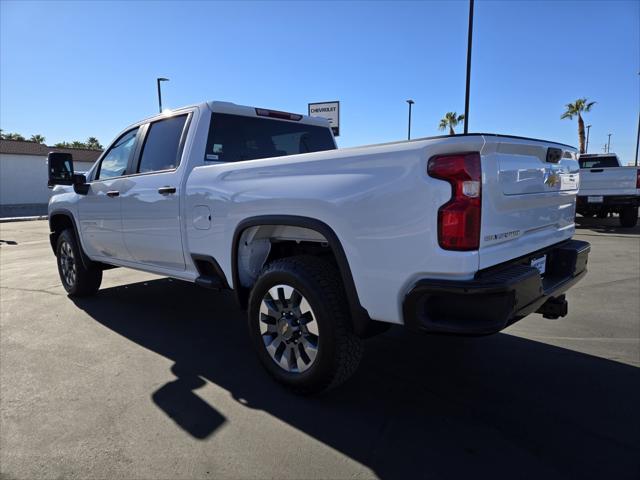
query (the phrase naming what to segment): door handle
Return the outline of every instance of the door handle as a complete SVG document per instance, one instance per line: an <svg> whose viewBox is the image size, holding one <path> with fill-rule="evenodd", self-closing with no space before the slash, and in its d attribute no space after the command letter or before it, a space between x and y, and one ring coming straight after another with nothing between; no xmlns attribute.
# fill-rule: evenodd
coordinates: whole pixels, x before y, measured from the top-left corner
<svg viewBox="0 0 640 480"><path fill-rule="evenodd" d="M176 193L176 189L175 187L165 186L164 187L160 187L157 192L163 195L172 194Z"/></svg>
<svg viewBox="0 0 640 480"><path fill-rule="evenodd" d="M107 196L112 197L118 197L119 195L119 191L108 191L106 194Z"/></svg>

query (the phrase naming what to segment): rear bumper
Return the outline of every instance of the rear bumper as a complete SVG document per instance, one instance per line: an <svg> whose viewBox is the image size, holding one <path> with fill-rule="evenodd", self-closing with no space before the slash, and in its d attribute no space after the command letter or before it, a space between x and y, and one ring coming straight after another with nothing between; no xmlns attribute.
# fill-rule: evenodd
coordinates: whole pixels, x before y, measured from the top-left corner
<svg viewBox="0 0 640 480"><path fill-rule="evenodd" d="M418 281L406 296L403 303L404 324L410 329L438 333L481 335L495 333L535 311L558 313L557 304L564 306L564 311L557 316L565 316L566 304L562 295L586 274L586 266L590 249L589 243L575 240L571 240L505 264L479 272L474 279L469 281L425 280ZM531 259L547 255L546 270L544 275L530 265Z"/></svg>
<svg viewBox="0 0 640 480"><path fill-rule="evenodd" d="M630 206L640 206L640 195L617 195L603 196L603 201L596 203L589 203L588 200L589 195L578 196L576 205L578 210L598 210L604 208Z"/></svg>

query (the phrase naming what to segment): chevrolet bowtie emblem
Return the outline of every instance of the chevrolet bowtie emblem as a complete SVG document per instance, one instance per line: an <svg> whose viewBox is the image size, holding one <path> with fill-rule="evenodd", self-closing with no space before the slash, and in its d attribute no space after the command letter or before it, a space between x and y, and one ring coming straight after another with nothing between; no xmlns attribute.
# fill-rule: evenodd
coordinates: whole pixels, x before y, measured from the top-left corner
<svg viewBox="0 0 640 480"><path fill-rule="evenodd" d="M560 175L554 172L550 172L544 182L544 183L550 187L553 187L560 184L561 180Z"/></svg>

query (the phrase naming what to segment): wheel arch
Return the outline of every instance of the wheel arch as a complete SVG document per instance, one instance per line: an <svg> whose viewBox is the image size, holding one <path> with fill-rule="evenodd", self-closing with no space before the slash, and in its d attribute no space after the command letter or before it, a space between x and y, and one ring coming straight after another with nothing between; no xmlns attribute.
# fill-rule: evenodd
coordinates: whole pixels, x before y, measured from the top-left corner
<svg viewBox="0 0 640 480"><path fill-rule="evenodd" d="M56 254L56 246L59 235L66 229L71 228L81 253L81 258L83 265L87 268L91 267L93 263L89 258L84 251L75 219L71 211L64 209L58 209L50 213L48 218L50 231L50 241L53 252Z"/></svg>
<svg viewBox="0 0 640 480"><path fill-rule="evenodd" d="M320 220L308 217L291 215L264 215L247 218L238 224L233 235L231 261L233 287L238 303L245 310L247 306L250 289L241 285L239 275L239 262L238 257L240 240L243 232L252 227L261 226L286 226L299 227L315 231L325 238L336 262L343 284L349 305L353 330L356 335L364 335L371 320L367 311L360 303L350 267L345 253L339 238L330 226Z"/></svg>

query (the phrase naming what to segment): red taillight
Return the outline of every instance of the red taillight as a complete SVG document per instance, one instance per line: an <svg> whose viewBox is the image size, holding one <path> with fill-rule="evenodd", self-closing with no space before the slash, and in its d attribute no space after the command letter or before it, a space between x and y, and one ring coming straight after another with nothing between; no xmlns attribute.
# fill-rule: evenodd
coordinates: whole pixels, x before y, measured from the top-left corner
<svg viewBox="0 0 640 480"><path fill-rule="evenodd" d="M637 173L636 188L639 189L640 189L640 168L639 170L638 168Z"/></svg>
<svg viewBox="0 0 640 480"><path fill-rule="evenodd" d="M444 180L450 183L452 187L452 199L438 210L438 238L440 247L447 250L465 251L478 249L480 241L481 209L481 168L480 155L476 153L461 154L438 156L431 158L428 163L428 173L431 177Z"/></svg>

